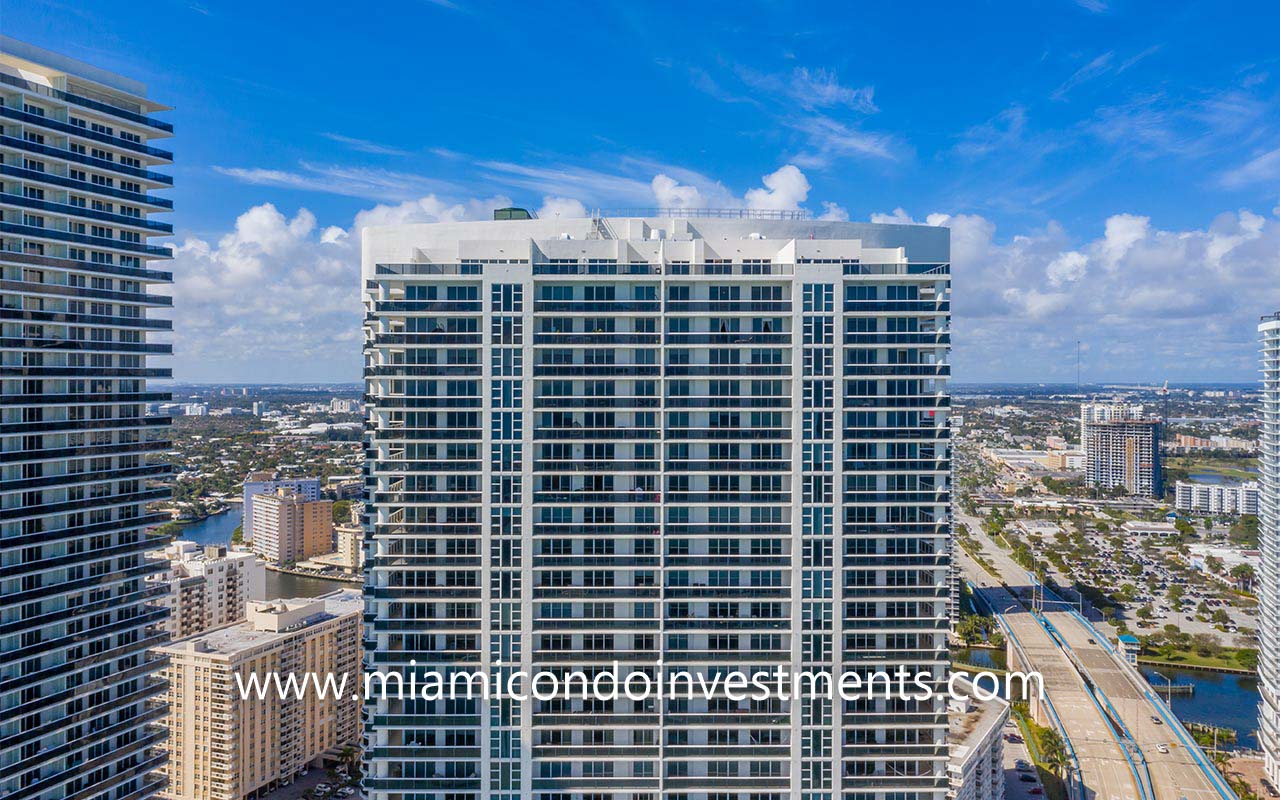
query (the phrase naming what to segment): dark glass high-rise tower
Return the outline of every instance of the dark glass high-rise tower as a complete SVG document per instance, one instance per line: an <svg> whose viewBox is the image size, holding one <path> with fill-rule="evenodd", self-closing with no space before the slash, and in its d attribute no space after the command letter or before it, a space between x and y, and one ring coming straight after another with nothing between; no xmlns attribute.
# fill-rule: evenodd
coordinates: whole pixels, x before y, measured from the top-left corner
<svg viewBox="0 0 1280 800"><path fill-rule="evenodd" d="M152 334L171 325L148 314L170 300L150 293L151 285L170 283L170 273L150 268L151 261L170 257L170 250L147 242L172 230L150 215L171 208L171 201L152 194L173 182L150 168L171 162L171 154L149 143L170 133L171 126L150 116L163 107L145 99L145 88L133 80L0 36L0 478L0 797L10 800L141 800L155 794L162 783L152 772L162 760L159 662L147 649L164 641L163 611L147 605L154 591L144 579L166 565L142 556L151 544L143 531L169 517L147 514L146 503L165 498L167 418L145 416L146 402L169 398L147 390L147 378L169 377L169 370L148 367L148 356L170 353L169 345L150 342Z"/></svg>

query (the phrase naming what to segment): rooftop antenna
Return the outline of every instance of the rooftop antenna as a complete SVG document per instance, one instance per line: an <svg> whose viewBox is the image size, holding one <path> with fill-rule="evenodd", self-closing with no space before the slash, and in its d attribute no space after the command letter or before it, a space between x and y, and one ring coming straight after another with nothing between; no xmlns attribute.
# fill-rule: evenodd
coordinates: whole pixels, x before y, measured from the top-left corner
<svg viewBox="0 0 1280 800"><path fill-rule="evenodd" d="M1080 340L1077 340L1077 371L1076 369L1077 374L1076 378L1077 394L1080 394L1081 384L1081 344Z"/></svg>

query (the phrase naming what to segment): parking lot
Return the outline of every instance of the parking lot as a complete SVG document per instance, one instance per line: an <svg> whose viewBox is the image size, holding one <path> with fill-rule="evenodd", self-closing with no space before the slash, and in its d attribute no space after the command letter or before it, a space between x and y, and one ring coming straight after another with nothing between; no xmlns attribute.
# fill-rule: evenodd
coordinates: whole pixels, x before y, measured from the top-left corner
<svg viewBox="0 0 1280 800"><path fill-rule="evenodd" d="M1003 756L1006 790L1006 800L1044 800L1043 788L1038 781L1022 781L1023 775L1036 776L1034 767L1027 769L1025 765L1032 765L1032 760L1025 742L1011 742L1008 738L1008 734L1014 734L1021 738L1021 734L1012 718L1003 729L1002 734L1005 738Z"/></svg>
<svg viewBox="0 0 1280 800"><path fill-rule="evenodd" d="M297 779L291 785L280 788L264 796L259 800L363 800L363 796L355 786L343 787L333 781L327 769L311 768L308 774ZM327 791L320 789L327 786Z"/></svg>

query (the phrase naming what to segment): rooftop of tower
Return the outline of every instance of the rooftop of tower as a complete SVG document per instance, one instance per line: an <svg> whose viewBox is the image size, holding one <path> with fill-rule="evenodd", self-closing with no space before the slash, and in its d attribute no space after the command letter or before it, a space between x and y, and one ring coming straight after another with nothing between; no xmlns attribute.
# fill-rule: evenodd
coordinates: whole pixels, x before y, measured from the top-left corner
<svg viewBox="0 0 1280 800"><path fill-rule="evenodd" d="M375 226L363 229L364 277L372 278L378 264L529 264L596 261L623 264L729 263L818 264L947 264L950 260L950 231L946 227L807 219L798 212L768 212L740 209L648 209L669 214L650 216L606 216L510 219Z"/></svg>

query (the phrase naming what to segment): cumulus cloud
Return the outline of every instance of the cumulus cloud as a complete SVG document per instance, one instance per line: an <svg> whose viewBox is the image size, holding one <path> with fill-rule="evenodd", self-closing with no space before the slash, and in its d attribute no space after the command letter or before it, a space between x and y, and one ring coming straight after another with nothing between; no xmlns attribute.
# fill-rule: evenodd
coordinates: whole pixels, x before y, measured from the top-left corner
<svg viewBox="0 0 1280 800"><path fill-rule="evenodd" d="M1085 276L1089 259L1087 255L1076 251L1070 251L1061 254L1048 264L1046 271L1046 275L1051 285L1055 287L1060 287L1065 284L1076 282Z"/></svg>
<svg viewBox="0 0 1280 800"><path fill-rule="evenodd" d="M710 207L745 208L763 210L798 210L806 200L811 187L804 173L793 164L787 164L772 173L761 177L763 186L748 190L740 199L731 196L717 183L711 193L705 193L699 186L681 183L663 172L653 178L651 185L654 199L660 208L697 208ZM844 211L834 204L823 204L829 209Z"/></svg>
<svg viewBox="0 0 1280 800"><path fill-rule="evenodd" d="M1084 368L1084 380L1247 380L1256 371L1254 333L1258 316L1280 309L1280 285L1273 279L1280 256L1280 219L1243 210L1221 214L1199 229L1163 230L1153 227L1148 216L1113 214L1099 229L1075 238L1057 224L1001 237L994 223L979 215L930 215L931 224L948 224L952 240L954 375L958 381L1039 380L1075 382L1075 341L1092 346ZM914 222L903 209L872 216L878 222Z"/></svg>
<svg viewBox="0 0 1280 800"><path fill-rule="evenodd" d="M801 170L793 165L786 165L775 172L763 177L764 188L750 189L745 195L747 206L754 209L783 210L797 210L806 199L811 186Z"/></svg>
<svg viewBox="0 0 1280 800"><path fill-rule="evenodd" d="M544 198L542 206L538 209L537 213L540 218L566 218L583 218L588 216L587 209L581 201L570 198L548 196Z"/></svg>
<svg viewBox="0 0 1280 800"><path fill-rule="evenodd" d="M358 213L348 227L320 227L312 213L304 208L289 216L268 202L242 212L229 232L213 240L190 236L175 246L173 263L175 377L180 380L227 380L278 381L359 379L360 368L359 230L366 225L460 220L485 217L494 206L510 205L510 199L502 197L456 203L429 196L395 205L380 205Z"/></svg>
<svg viewBox="0 0 1280 800"><path fill-rule="evenodd" d="M823 213L817 218L821 220L840 221L845 221L849 220L849 214L847 210L836 203L829 201L822 201Z"/></svg>

